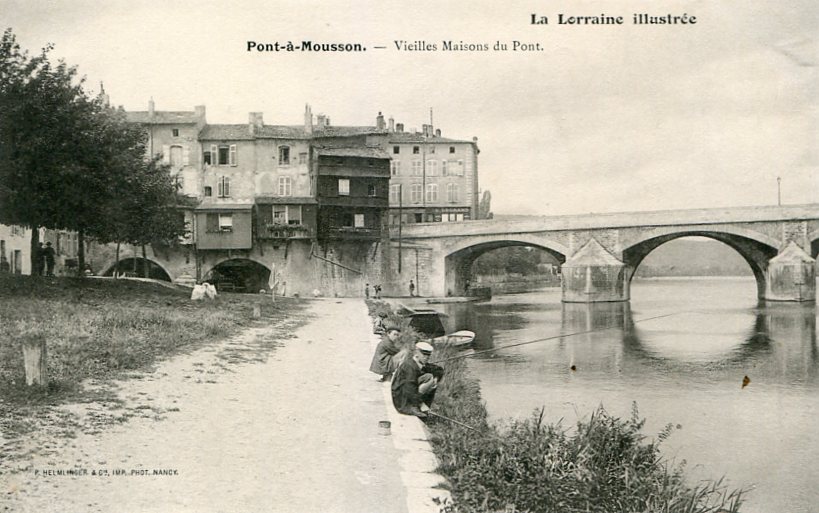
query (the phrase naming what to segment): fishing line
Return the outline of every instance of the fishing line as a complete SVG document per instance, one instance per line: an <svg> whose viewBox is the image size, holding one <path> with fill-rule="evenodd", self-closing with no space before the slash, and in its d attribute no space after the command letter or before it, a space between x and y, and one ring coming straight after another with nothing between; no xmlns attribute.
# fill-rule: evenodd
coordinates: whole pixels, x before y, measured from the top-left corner
<svg viewBox="0 0 819 513"><path fill-rule="evenodd" d="M453 423L460 426L471 430L477 432L481 432L476 428L456 420L439 414L432 411L428 410L426 415L431 415Z"/></svg>
<svg viewBox="0 0 819 513"><path fill-rule="evenodd" d="M439 363L457 359L470 357L489 352L541 342L557 339L571 337L584 334L587 334L624 327L621 325L612 325L606 327L572 333L556 335L548 337L500 346L465 354L457 355L430 363ZM642 319L636 321L632 320L631 324L663 318L684 313L692 313L687 311L682 312L675 312Z"/></svg>

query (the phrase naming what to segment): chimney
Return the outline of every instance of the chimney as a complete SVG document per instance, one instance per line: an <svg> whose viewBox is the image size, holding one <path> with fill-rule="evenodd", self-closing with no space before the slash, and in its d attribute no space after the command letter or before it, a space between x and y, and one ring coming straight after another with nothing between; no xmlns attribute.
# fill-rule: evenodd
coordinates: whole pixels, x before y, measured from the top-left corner
<svg viewBox="0 0 819 513"><path fill-rule="evenodd" d="M304 121L304 129L307 134L312 134L313 123L311 108L309 104L305 104Z"/></svg>
<svg viewBox="0 0 819 513"><path fill-rule="evenodd" d="M427 124L423 124L422 127L422 133L423 137L429 137L431 134L431 125Z"/></svg>
<svg viewBox="0 0 819 513"><path fill-rule="evenodd" d="M105 93L104 86L103 82L101 80L100 85L100 98L104 104L106 106L110 106L110 101L109 96Z"/></svg>
<svg viewBox="0 0 819 513"><path fill-rule="evenodd" d="M376 129L380 131L385 129L385 123L384 118L382 114L383 113L379 111L379 112L376 119Z"/></svg>
<svg viewBox="0 0 819 513"><path fill-rule="evenodd" d="M206 107L203 105L198 105L194 107L196 119L196 124L198 129L201 130L206 124Z"/></svg>
<svg viewBox="0 0 819 513"><path fill-rule="evenodd" d="M436 129L435 132L435 137L441 138L441 131L440 129Z"/></svg>
<svg viewBox="0 0 819 513"><path fill-rule="evenodd" d="M391 133L395 131L395 123L394 118L390 117L388 121L388 131Z"/></svg>
<svg viewBox="0 0 819 513"><path fill-rule="evenodd" d="M317 117L317 126L320 128L324 128L326 125L326 116L323 114L318 114Z"/></svg>
<svg viewBox="0 0 819 513"><path fill-rule="evenodd" d="M149 117L153 117L155 112L155 107L153 98L152 97L149 99L148 110Z"/></svg>
<svg viewBox="0 0 819 513"><path fill-rule="evenodd" d="M405 132L404 131L404 124L402 123L397 123L396 126L396 132L401 133Z"/></svg>
<svg viewBox="0 0 819 513"><path fill-rule="evenodd" d="M249 130L251 135L255 135L262 129L263 125L263 113L259 112L249 112Z"/></svg>

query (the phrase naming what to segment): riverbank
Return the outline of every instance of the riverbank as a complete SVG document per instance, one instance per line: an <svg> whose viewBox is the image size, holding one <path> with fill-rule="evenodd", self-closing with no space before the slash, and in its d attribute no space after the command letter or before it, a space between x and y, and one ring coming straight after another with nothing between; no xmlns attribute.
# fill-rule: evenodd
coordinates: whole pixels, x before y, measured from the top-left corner
<svg viewBox="0 0 819 513"><path fill-rule="evenodd" d="M0 488L7 500L4 511L51 511L55 503L65 512L151 511L156 512L407 512L406 495L397 463L402 455L378 426L388 416L380 382L367 369L372 353L371 328L360 300L305 300L299 321L288 319L248 327L231 338L205 341L199 348L163 361L152 371L109 383L124 411L140 412L123 422L110 424L93 433L81 430L64 439L54 432L30 432L25 445L38 448L12 466L3 461ZM101 403L62 405L54 412L92 419L107 412ZM88 473L81 475L66 475L69 470Z"/></svg>
<svg viewBox="0 0 819 513"><path fill-rule="evenodd" d="M485 512L503 510L538 511L548 507L561 511L667 511L686 512L739 511L743 496L741 492L728 489L717 481L704 481L692 484L684 467L669 463L661 453L661 444L677 427L667 426L652 438L643 434L644 421L635 409L629 418L618 418L599 408L586 414L575 427L547 423L543 411L532 417L518 421L489 422L479 383L466 366L464 359L450 359L455 353L437 350L432 357L447 369L432 410L451 420L431 419L426 423L431 433L430 440L440 464L438 470L450 483L454 506L447 511L470 511ZM371 312L385 311L387 306L371 305ZM403 319L392 317L388 321L404 323Z"/></svg>

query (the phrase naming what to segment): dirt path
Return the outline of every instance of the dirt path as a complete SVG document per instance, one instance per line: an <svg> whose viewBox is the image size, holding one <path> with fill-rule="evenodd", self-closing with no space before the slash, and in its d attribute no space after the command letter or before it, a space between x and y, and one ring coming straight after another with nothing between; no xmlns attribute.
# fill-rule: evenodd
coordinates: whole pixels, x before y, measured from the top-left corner
<svg viewBox="0 0 819 513"><path fill-rule="evenodd" d="M120 382L120 395L126 403L122 411L139 413L123 423L100 422L99 428L67 440L45 432L35 436L31 458L0 477L0 511L119 512L406 512L406 498L396 462L399 456L389 437L379 434L378 422L387 418L381 387L367 370L373 349L368 341L370 326L361 300L324 300L311 303L312 321L297 330L295 336L270 352L270 346L278 344L268 328L250 330L237 337L168 361L143 379ZM73 408L82 417L122 415L99 405ZM58 475L71 470L88 473L84 475ZM155 469L169 475L154 475Z"/></svg>

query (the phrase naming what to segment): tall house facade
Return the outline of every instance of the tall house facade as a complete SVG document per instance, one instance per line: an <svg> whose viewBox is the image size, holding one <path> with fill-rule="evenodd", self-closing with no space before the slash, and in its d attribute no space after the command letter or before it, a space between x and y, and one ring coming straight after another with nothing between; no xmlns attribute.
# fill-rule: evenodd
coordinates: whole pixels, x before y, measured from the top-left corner
<svg viewBox="0 0 819 513"><path fill-rule="evenodd" d="M375 147L360 146L352 147L315 148L318 173L318 238L322 241L334 240L347 241L375 241L381 238L385 215L388 208L388 191L390 176L389 165L389 157L381 148Z"/></svg>
<svg viewBox="0 0 819 513"><path fill-rule="evenodd" d="M403 223L457 222L476 218L478 189L477 170L478 143L445 138L439 136L399 132L392 132L387 139L387 150L391 156L390 208L390 225L397 225L400 218Z"/></svg>

